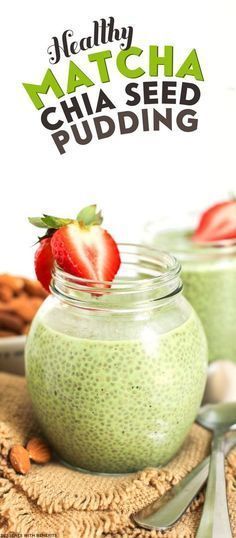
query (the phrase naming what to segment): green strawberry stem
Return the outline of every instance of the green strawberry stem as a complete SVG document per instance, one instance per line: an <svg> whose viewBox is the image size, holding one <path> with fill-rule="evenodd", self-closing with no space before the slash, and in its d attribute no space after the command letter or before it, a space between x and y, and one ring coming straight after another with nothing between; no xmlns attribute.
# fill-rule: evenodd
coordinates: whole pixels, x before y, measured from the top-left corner
<svg viewBox="0 0 236 538"><path fill-rule="evenodd" d="M102 224L103 220L102 214L100 210L97 214L96 209L97 211L96 205L92 205L86 207L79 212L76 218L77 221L85 226L100 225Z"/></svg>
<svg viewBox="0 0 236 538"><path fill-rule="evenodd" d="M45 214L41 217L29 217L28 219L30 223L36 227L45 229L50 230L50 235L52 235L54 231L59 229L64 226L68 225L77 221L81 226L88 227L96 225L101 225L103 221L101 210L97 212L97 208L96 204L93 204L84 208L80 211L75 219L66 218L62 218ZM43 237L49 237L48 231Z"/></svg>

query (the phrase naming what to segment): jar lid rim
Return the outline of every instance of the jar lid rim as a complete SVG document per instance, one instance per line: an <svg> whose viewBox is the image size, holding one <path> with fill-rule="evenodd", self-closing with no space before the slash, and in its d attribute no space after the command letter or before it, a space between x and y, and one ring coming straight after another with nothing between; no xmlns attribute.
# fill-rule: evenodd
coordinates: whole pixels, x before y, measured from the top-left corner
<svg viewBox="0 0 236 538"><path fill-rule="evenodd" d="M132 265L132 256L138 256L143 264L143 269L147 268L147 273L144 278L123 278L119 275L112 281L99 281L81 278L65 272L55 263L53 273L53 278L57 280L65 283L71 287L75 287L84 288L88 291L95 288L99 290L99 288L104 289L108 289L118 293L126 293L136 289L137 287L142 290L151 289L162 286L178 276L181 270L180 262L170 253L156 249L156 248L134 243L118 243L121 255L130 256L130 261L126 261L123 265Z"/></svg>

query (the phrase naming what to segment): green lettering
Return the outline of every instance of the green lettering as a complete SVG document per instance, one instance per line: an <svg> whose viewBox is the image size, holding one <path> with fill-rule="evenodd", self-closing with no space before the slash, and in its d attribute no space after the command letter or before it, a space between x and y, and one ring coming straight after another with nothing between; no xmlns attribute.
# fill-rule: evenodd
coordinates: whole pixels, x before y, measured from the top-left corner
<svg viewBox="0 0 236 538"><path fill-rule="evenodd" d="M48 69L41 84L42 85L38 85L27 83L23 83L23 87L24 87L33 103L38 110L45 106L42 100L39 96L40 93L46 95L50 88L54 92L55 96L59 99L65 95L62 89L54 75L52 71Z"/></svg>
<svg viewBox="0 0 236 538"><path fill-rule="evenodd" d="M69 68L68 78L67 89L67 93L69 94L75 92L76 87L84 86L89 87L94 85L94 83L77 65L72 61L70 61Z"/></svg>
<svg viewBox="0 0 236 538"><path fill-rule="evenodd" d="M150 76L158 76L159 74L159 65L164 66L164 75L168 77L174 76L173 75L173 47L171 46L165 46L164 49L164 56L162 56L162 57L158 55L159 51L159 47L157 46L152 46L154 45L150 46L150 55L149 59L150 63Z"/></svg>
<svg viewBox="0 0 236 538"><path fill-rule="evenodd" d="M197 52L194 48L188 56L176 74L176 77L180 77L183 78L187 75L194 77L195 79L200 81L204 81L204 79L200 64L198 57Z"/></svg>
<svg viewBox="0 0 236 538"><path fill-rule="evenodd" d="M143 50L138 47L130 47L129 49L121 51L118 55L117 58L117 67L120 73L126 77L132 79L141 77L146 72L140 67L139 67L135 69L131 69L127 67L127 59L131 56L141 56Z"/></svg>
<svg viewBox="0 0 236 538"><path fill-rule="evenodd" d="M103 51L95 53L88 55L88 58L90 62L97 62L100 78L102 83L110 82L110 80L106 63L106 59L111 58L112 54L110 50L106 50L108 51Z"/></svg>

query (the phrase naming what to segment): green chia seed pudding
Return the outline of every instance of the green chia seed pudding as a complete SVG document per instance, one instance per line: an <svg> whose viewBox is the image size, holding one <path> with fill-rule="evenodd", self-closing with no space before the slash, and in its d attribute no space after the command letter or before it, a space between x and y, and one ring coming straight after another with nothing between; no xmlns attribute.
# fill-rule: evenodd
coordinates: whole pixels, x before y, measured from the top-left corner
<svg viewBox="0 0 236 538"><path fill-rule="evenodd" d="M145 277L144 284L139 284L138 297L131 298L131 283L125 299L114 300L113 294L92 297L86 291L83 305L76 294L77 307L61 298L51 297L47 299L34 320L26 345L26 370L30 394L41 427L59 457L74 466L97 472L122 473L166 463L180 448L196 416L205 386L207 363L207 345L200 321L190 305L181 294L179 274L174 274L171 282L163 281L154 295ZM90 310L95 303L98 309ZM86 309L84 302L88 302Z"/></svg>
<svg viewBox="0 0 236 538"><path fill-rule="evenodd" d="M156 235L154 243L157 247L169 250L178 257L182 265L182 278L184 286L184 294L194 308L201 320L207 337L209 350L209 361L220 360L227 360L236 361L236 245L227 242L205 246L193 244L191 240L191 232L166 231Z"/></svg>

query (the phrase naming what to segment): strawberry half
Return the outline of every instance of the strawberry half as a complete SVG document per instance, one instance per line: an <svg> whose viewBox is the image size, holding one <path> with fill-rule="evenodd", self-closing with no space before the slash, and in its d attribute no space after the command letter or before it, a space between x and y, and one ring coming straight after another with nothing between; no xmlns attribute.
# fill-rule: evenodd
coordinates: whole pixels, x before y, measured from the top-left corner
<svg viewBox="0 0 236 538"><path fill-rule="evenodd" d="M86 279L102 282L111 282L119 269L121 261L119 251L116 243L109 233L104 229L101 226L103 220L101 212L96 213L96 205L92 205L83 209L77 216L75 220L55 217L47 215L43 215L43 217L29 218L29 220L34 226L45 229L45 233L44 237L40 239L40 245L37 250L35 256L35 269L37 277L46 289L50 289L49 288L54 261L67 273Z"/></svg>
<svg viewBox="0 0 236 538"><path fill-rule="evenodd" d="M98 225L86 226L78 222L74 222L57 230L54 234L51 240L51 244L53 256L57 263L64 271L76 276L86 279L98 281L107 281L111 282L116 274L120 266L120 257L118 248L115 242L109 233Z"/></svg>
<svg viewBox="0 0 236 538"><path fill-rule="evenodd" d="M46 237L42 239L41 238L39 246L35 253L35 257L34 260L36 276L46 290L49 291L49 285L50 285L52 269L53 269L54 260L51 247L51 237Z"/></svg>
<svg viewBox="0 0 236 538"><path fill-rule="evenodd" d="M216 204L203 213L198 226L195 232L192 237L192 240L196 242L213 242L225 240L236 239L236 199Z"/></svg>

